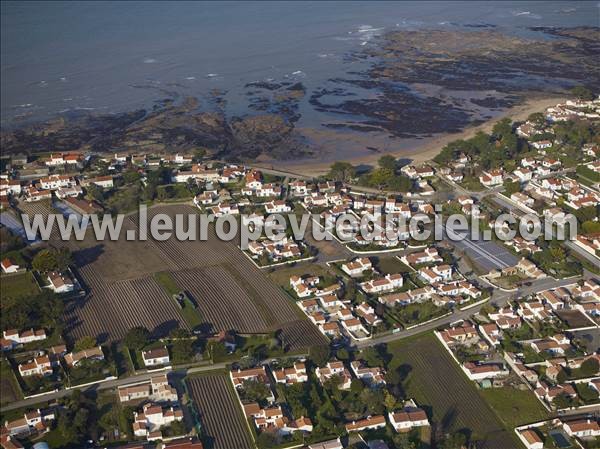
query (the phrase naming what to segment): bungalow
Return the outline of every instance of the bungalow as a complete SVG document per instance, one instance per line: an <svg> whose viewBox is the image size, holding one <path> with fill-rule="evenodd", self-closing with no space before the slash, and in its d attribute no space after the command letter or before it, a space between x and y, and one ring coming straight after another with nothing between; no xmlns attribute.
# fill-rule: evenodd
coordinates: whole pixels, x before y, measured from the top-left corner
<svg viewBox="0 0 600 449"><path fill-rule="evenodd" d="M62 199L72 197L78 197L78 196L83 194L83 189L78 185L70 187L60 188L56 190L55 194L57 198Z"/></svg>
<svg viewBox="0 0 600 449"><path fill-rule="evenodd" d="M539 399L544 400L549 404L557 397L561 395L571 398L576 398L577 394L574 388L571 384L561 384L554 386L550 386L542 381L538 381L536 388L534 391L535 394Z"/></svg>
<svg viewBox="0 0 600 449"><path fill-rule="evenodd" d="M290 206L286 204L285 200L275 200L265 204L265 209L268 214L282 213L291 212L291 209L292 210Z"/></svg>
<svg viewBox="0 0 600 449"><path fill-rule="evenodd" d="M7 194L20 195L22 191L21 181L17 180L7 179L0 179L0 191L6 192Z"/></svg>
<svg viewBox="0 0 600 449"><path fill-rule="evenodd" d="M270 385L266 371L265 367L262 366L257 368L244 369L244 370L239 369L230 371L230 375L232 382L236 388L242 388L245 381L254 381Z"/></svg>
<svg viewBox="0 0 600 449"><path fill-rule="evenodd" d="M194 197L193 201L196 206L200 207L200 205L208 205L214 202L217 197L217 191L215 190L207 190L199 194Z"/></svg>
<svg viewBox="0 0 600 449"><path fill-rule="evenodd" d="M83 351L69 353L64 356L64 359L68 366L72 367L75 366L82 361L87 359L94 360L104 360L104 354L102 348L99 346L90 349L82 350Z"/></svg>
<svg viewBox="0 0 600 449"><path fill-rule="evenodd" d="M273 375L277 383L290 384L305 382L308 380L305 362L294 362L293 366L289 368L284 368L273 370Z"/></svg>
<svg viewBox="0 0 600 449"><path fill-rule="evenodd" d="M225 215L235 215L239 214L239 208L237 204L233 203L228 203L222 202L211 208L212 213L217 217Z"/></svg>
<svg viewBox="0 0 600 449"><path fill-rule="evenodd" d="M510 199L515 202L519 204L523 205L527 207L532 207L535 203L534 199L520 192L516 192L511 195Z"/></svg>
<svg viewBox="0 0 600 449"><path fill-rule="evenodd" d="M305 181L298 180L289 184L292 193L296 196L303 196L307 195L308 191L308 189L307 185Z"/></svg>
<svg viewBox="0 0 600 449"><path fill-rule="evenodd" d="M39 190L32 186L31 186L26 189L26 202L33 202L51 199L52 198L52 194L50 190Z"/></svg>
<svg viewBox="0 0 600 449"><path fill-rule="evenodd" d="M57 363L52 361L49 355L41 355L36 357L31 361L26 363L22 363L18 365L19 372L22 377L33 376L33 375L42 376L51 375L53 372L53 366Z"/></svg>
<svg viewBox="0 0 600 449"><path fill-rule="evenodd" d="M6 273L15 273L19 271L20 267L19 265L15 263L9 258L4 258L0 263L3 272Z"/></svg>
<svg viewBox="0 0 600 449"><path fill-rule="evenodd" d="M465 362L462 366L463 370L470 380L480 380L497 377L507 376L509 372L502 364L492 363L484 363L478 364L470 362Z"/></svg>
<svg viewBox="0 0 600 449"><path fill-rule="evenodd" d="M349 423L345 424L345 428L348 433L353 432L358 432L366 430L377 429L382 428L386 426L386 421L385 416L381 415L376 415L372 416L368 416L367 418Z"/></svg>
<svg viewBox="0 0 600 449"><path fill-rule="evenodd" d="M502 170L498 169L493 169L495 170L484 171L479 178L481 184L487 187L492 187L503 183L503 174Z"/></svg>
<svg viewBox="0 0 600 449"><path fill-rule="evenodd" d="M543 449L544 446L543 441L535 429L528 428L517 431L517 434L527 449Z"/></svg>
<svg viewBox="0 0 600 449"><path fill-rule="evenodd" d="M349 389L351 382L352 378L350 373L341 361L335 360L328 362L325 367L322 368L318 367L315 369L315 373L322 385L328 380L337 375L341 380L339 387L341 389Z"/></svg>
<svg viewBox="0 0 600 449"><path fill-rule="evenodd" d="M49 283L48 288L49 288L56 293L65 293L73 291L75 288L75 284L73 280L70 275L66 273L55 272L51 272L47 274L47 279Z"/></svg>
<svg viewBox="0 0 600 449"><path fill-rule="evenodd" d="M376 367L372 368L368 367L365 363L361 361L356 360L351 363L351 368L356 377L364 381L370 385L385 385L385 381L384 377L385 373L381 368Z"/></svg>
<svg viewBox="0 0 600 449"><path fill-rule="evenodd" d="M166 407L152 403L148 403L144 405L141 413L134 412L134 418L133 427L134 435L138 437L145 437L149 439L153 434L158 431L157 437L162 438L160 431L162 427L171 425L174 422L183 420L183 411L172 406Z"/></svg>
<svg viewBox="0 0 600 449"><path fill-rule="evenodd" d="M364 257L362 258L358 258L351 262L345 263L341 265L341 269L347 274L352 277L357 277L362 276L365 271L369 270L373 270L373 266L369 258Z"/></svg>
<svg viewBox="0 0 600 449"><path fill-rule="evenodd" d="M35 341L39 341L44 340L47 338L45 330L41 329L35 330L32 328L26 331L20 332L16 330L7 330L3 332L3 338L12 342L16 345L17 344L26 344Z"/></svg>
<svg viewBox="0 0 600 449"><path fill-rule="evenodd" d="M531 144L535 149L540 150L544 149L551 148L553 144L551 141L547 140L540 140L542 141L531 142Z"/></svg>
<svg viewBox="0 0 600 449"><path fill-rule="evenodd" d="M92 184L104 188L114 188L114 181L112 176L107 175L105 176L101 176L90 178L80 180L80 186L86 187Z"/></svg>
<svg viewBox="0 0 600 449"><path fill-rule="evenodd" d="M388 418L394 429L398 432L406 432L416 427L422 427L431 425L424 410L416 406L416 403L412 400L408 400L402 410L392 412L391 410L388 414Z"/></svg>
<svg viewBox="0 0 600 449"><path fill-rule="evenodd" d="M165 365L170 362L170 358L169 353L166 347L162 347L146 351L142 351L142 358L145 366L151 366Z"/></svg>
<svg viewBox="0 0 600 449"><path fill-rule="evenodd" d="M54 174L40 179L39 185L42 189L51 190L55 190L59 188L69 187L74 184L74 180L70 176L66 175L62 175Z"/></svg>
<svg viewBox="0 0 600 449"><path fill-rule="evenodd" d="M477 332L475 328L469 321L466 321L461 323L440 332L440 335L446 343L464 343L465 341L477 338L478 336Z"/></svg>
<svg viewBox="0 0 600 449"><path fill-rule="evenodd" d="M136 384L127 385L118 387L118 393L120 402L125 402L143 399L148 399L154 402L177 402L178 398L177 390L170 385L166 374L155 376L148 381Z"/></svg>
<svg viewBox="0 0 600 449"><path fill-rule="evenodd" d="M586 418L587 419L574 420L576 421L563 422L563 428L568 435L580 438L596 437L600 436L600 426L598 421L594 419Z"/></svg>
<svg viewBox="0 0 600 449"><path fill-rule="evenodd" d="M43 431L47 430L48 424L55 419L55 412L50 409L43 410L39 409L24 413L23 417L13 421L5 421L4 429L8 432L8 437L26 437L36 430L39 431ZM9 446L5 444L5 440L0 439L3 448L9 449L16 448L22 448L23 446L18 446L14 445ZM14 443L14 441L10 441L10 443ZM4 437L4 432L1 433Z"/></svg>
<svg viewBox="0 0 600 449"><path fill-rule="evenodd" d="M421 252L412 253L404 257L407 263L407 264L412 266L420 264L429 264L434 263L443 262L442 258L435 247L430 247Z"/></svg>
<svg viewBox="0 0 600 449"><path fill-rule="evenodd" d="M395 274L386 274L384 278L373 280L367 281L360 284L361 289L366 293L371 294L394 290L403 287L403 277L401 273Z"/></svg>

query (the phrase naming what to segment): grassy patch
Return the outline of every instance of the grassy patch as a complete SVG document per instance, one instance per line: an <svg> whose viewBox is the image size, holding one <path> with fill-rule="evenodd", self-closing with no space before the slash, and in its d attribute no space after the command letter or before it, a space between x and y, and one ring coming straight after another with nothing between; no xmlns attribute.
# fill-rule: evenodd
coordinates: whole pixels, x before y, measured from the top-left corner
<svg viewBox="0 0 600 449"><path fill-rule="evenodd" d="M511 387L499 388L480 390L481 395L496 413L507 429L511 429L520 425L541 421L549 418L548 413L530 390L517 390Z"/></svg>
<svg viewBox="0 0 600 449"><path fill-rule="evenodd" d="M0 284L0 295L3 300L10 299L16 299L39 294L40 289L32 273L30 271L25 273L8 276L2 276Z"/></svg>
<svg viewBox="0 0 600 449"><path fill-rule="evenodd" d="M179 303L181 307L181 315L189 326L193 329L203 323L202 317L197 309L189 298L188 298L186 294L182 301ZM169 295L178 295L181 291L173 278L169 272L159 272L154 274L155 279Z"/></svg>
<svg viewBox="0 0 600 449"><path fill-rule="evenodd" d="M472 191L477 191L475 192L483 191L485 188L480 182L478 178L472 177L465 177L462 182L459 183L459 185L467 190Z"/></svg>
<svg viewBox="0 0 600 449"><path fill-rule="evenodd" d="M184 319L189 326L193 329L202 324L203 322L202 316L200 315L199 311L195 308L190 299L186 296L183 301L181 309L181 313Z"/></svg>
<svg viewBox="0 0 600 449"><path fill-rule="evenodd" d="M159 272L154 274L155 280L164 288L166 292L172 295L179 294L180 290L169 272Z"/></svg>
<svg viewBox="0 0 600 449"><path fill-rule="evenodd" d="M13 402L22 398L21 390L9 363L5 360L0 361L0 403L3 404Z"/></svg>

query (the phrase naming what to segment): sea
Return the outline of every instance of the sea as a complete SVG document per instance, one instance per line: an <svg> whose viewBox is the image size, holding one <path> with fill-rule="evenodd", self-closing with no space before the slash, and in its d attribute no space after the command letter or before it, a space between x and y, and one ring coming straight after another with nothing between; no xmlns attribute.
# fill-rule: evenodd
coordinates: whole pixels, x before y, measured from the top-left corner
<svg viewBox="0 0 600 449"><path fill-rule="evenodd" d="M85 111L112 113L150 107L169 97L195 96L209 103L210 94L216 90L224 93L226 114L239 116L250 113L246 84L256 82L302 82L308 94L301 104L299 126L313 126L324 120L310 105L307 98L328 80L364 70L369 61L348 56L376 43L384 33L397 29L449 28L493 25L506 32L527 36L533 26L566 27L586 25L599 26L599 2L512 2L508 1L490 2L390 2L368 1L335 2L271 1L214 2L140 1L106 2L102 1L22 2L2 1L1 6L1 126L10 127L25 122L46 120L62 113Z"/></svg>

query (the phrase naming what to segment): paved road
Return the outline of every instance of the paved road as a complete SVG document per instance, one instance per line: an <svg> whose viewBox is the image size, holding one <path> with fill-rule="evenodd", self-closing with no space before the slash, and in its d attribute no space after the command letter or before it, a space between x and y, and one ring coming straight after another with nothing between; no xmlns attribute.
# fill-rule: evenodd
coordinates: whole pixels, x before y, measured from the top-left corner
<svg viewBox="0 0 600 449"><path fill-rule="evenodd" d="M96 390L103 390L115 388L121 386L151 380L149 379L166 371L156 371L158 372L145 373L95 384L80 388L81 391ZM11 410L35 405L44 402L52 401L67 396L72 393L73 389L67 390L62 389L56 392L52 392L38 397L23 400L11 403L0 408L1 413ZM226 368L226 363L219 363L210 365L196 367L184 369L179 369L171 371L182 375L192 374L207 371L209 371Z"/></svg>

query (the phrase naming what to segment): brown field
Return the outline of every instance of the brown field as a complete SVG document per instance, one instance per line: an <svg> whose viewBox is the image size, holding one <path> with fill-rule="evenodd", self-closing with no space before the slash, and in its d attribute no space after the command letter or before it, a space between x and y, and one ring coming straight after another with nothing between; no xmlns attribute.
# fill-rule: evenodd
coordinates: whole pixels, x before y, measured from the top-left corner
<svg viewBox="0 0 600 449"><path fill-rule="evenodd" d="M560 310L555 312L562 321L571 329L588 327L590 326L594 326L594 322L585 315L585 314L578 310Z"/></svg>
<svg viewBox="0 0 600 449"><path fill-rule="evenodd" d="M181 290L186 291L197 302L200 314L207 322L201 328L212 331L233 329L240 333L266 333L281 330L287 344L296 350L326 341L315 327L304 318L291 299L246 258L234 241L226 242L218 240L211 229L208 241L180 241L174 238L164 241L126 241L126 230L138 231L136 215L125 218L119 241L96 241L90 231L83 241L60 242L56 238L51 244L65 245L72 249L78 270L77 275L89 293L86 298L69 303L66 312L67 331L74 339L86 335L97 336L101 342L120 340L132 326L145 326L156 336L163 336L176 326L187 327L177 304L154 278L154 273L164 271L169 272ZM149 218L158 213L174 214L196 212L191 206L157 206L149 210ZM27 210L34 213L39 206Z"/></svg>
<svg viewBox="0 0 600 449"><path fill-rule="evenodd" d="M189 378L187 382L190 393L200 418L203 431L203 442L207 449L253 449L254 445L240 407L234 395L233 386L230 385L226 375L211 375Z"/></svg>

